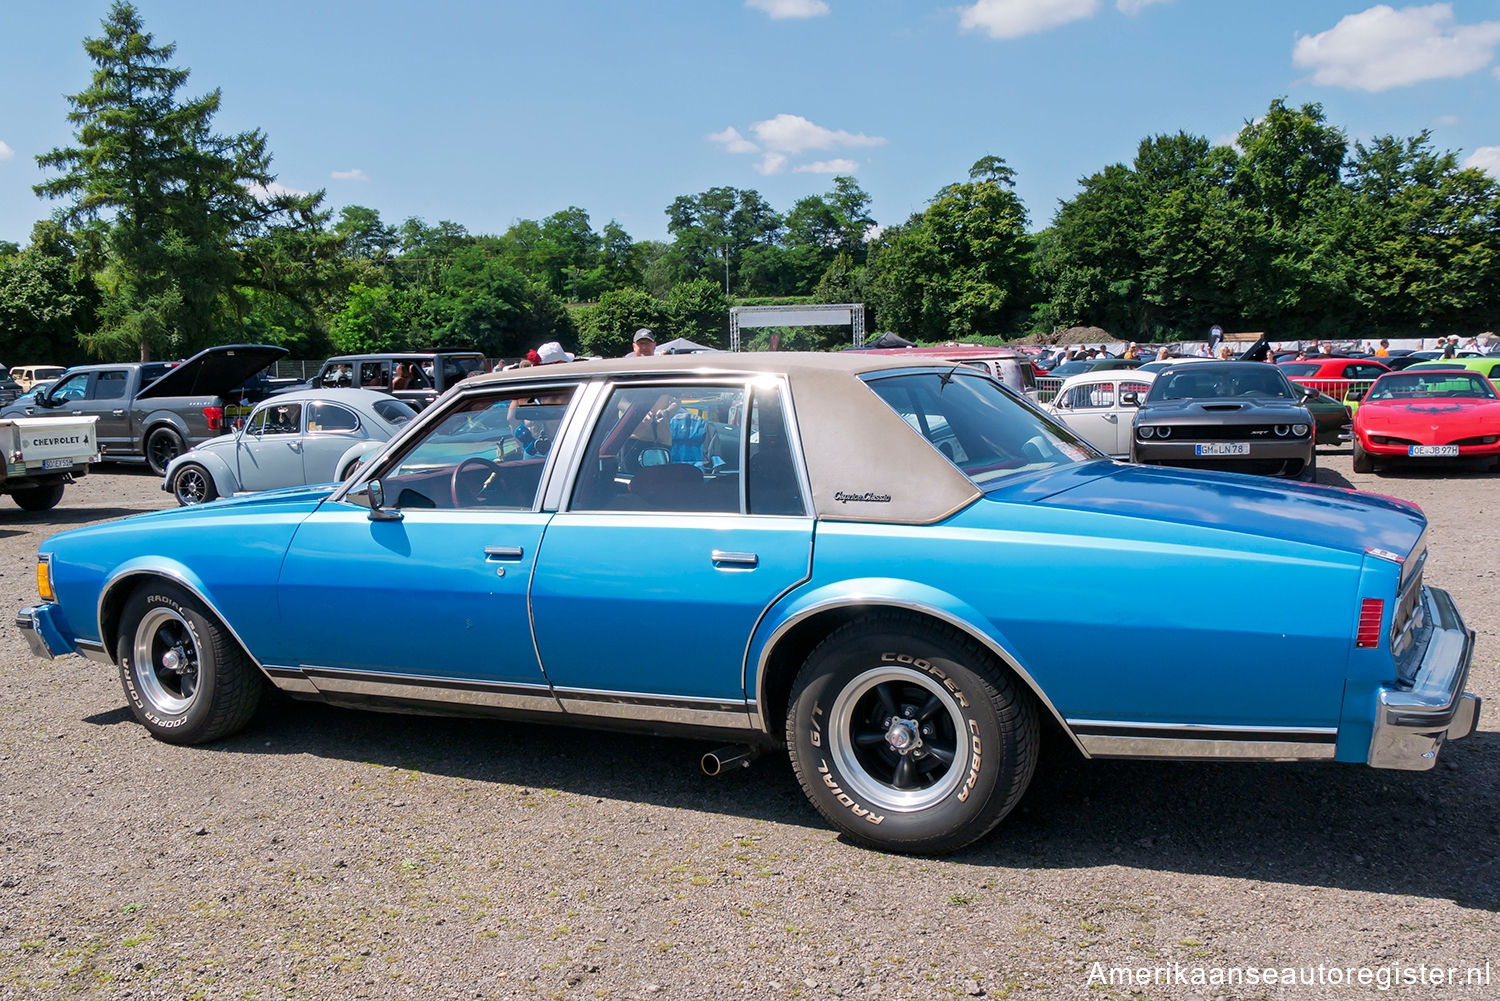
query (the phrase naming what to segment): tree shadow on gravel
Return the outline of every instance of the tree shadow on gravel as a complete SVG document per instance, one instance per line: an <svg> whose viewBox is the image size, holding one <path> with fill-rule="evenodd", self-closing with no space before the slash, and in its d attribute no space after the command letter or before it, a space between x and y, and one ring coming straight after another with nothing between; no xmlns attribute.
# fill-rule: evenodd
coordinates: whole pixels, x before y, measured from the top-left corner
<svg viewBox="0 0 1500 1001"><path fill-rule="evenodd" d="M1048 745L1025 800L988 839L950 858L963 864L1021 869L1084 869L1111 866L1449 899L1463 906L1500 911L1500 781L1493 761L1500 752L1500 734L1481 732L1445 748L1434 772L1378 771L1355 765L1085 761L1060 739ZM300 754L401 767L489 783L560 789L581 795L820 828L824 823L804 798L783 753L769 753L748 768L715 779L701 775L697 761L714 743L505 721L387 715L277 699L246 733L208 748L251 754Z"/></svg>

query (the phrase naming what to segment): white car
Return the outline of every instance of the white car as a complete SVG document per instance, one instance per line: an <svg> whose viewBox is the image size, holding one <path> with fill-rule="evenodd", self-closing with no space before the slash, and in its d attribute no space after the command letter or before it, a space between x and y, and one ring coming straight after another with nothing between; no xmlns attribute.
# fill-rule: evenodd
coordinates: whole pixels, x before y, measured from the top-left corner
<svg viewBox="0 0 1500 1001"><path fill-rule="evenodd" d="M1149 391L1157 373L1128 369L1113 370L1081 373L1066 379L1046 409L1071 430L1105 453L1115 457L1128 458L1130 454L1134 421L1139 399Z"/></svg>
<svg viewBox="0 0 1500 1001"><path fill-rule="evenodd" d="M418 414L408 402L376 390L332 388L276 394L255 407L241 429L201 444L172 460L165 473L163 489L173 493L180 505L189 506L240 493L344 479L364 457L390 438Z"/></svg>

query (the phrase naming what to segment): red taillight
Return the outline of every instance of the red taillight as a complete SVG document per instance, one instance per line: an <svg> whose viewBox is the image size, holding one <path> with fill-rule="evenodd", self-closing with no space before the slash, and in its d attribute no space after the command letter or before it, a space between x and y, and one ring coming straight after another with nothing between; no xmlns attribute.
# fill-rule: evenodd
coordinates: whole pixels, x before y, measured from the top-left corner
<svg viewBox="0 0 1500 1001"><path fill-rule="evenodd" d="M1362 600L1356 642L1356 648L1374 648L1380 645L1380 629L1383 616L1383 599L1367 598Z"/></svg>
<svg viewBox="0 0 1500 1001"><path fill-rule="evenodd" d="M208 429L211 431L222 431L224 424L224 407L205 407L202 412L207 422Z"/></svg>

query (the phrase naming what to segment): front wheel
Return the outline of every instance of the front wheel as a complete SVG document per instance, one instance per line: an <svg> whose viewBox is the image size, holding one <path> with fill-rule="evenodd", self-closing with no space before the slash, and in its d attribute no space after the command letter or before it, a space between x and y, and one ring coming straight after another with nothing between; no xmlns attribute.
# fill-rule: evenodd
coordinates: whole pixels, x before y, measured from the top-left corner
<svg viewBox="0 0 1500 1001"><path fill-rule="evenodd" d="M181 466L173 475L171 485L172 493L181 506L190 506L205 503L216 499L218 495L217 489L211 476L204 467L189 463Z"/></svg>
<svg viewBox="0 0 1500 1001"><path fill-rule="evenodd" d="M1370 474L1374 472L1374 464L1372 456L1363 447L1359 439L1355 437L1353 444L1353 451L1352 468L1354 472L1362 474Z"/></svg>
<svg viewBox="0 0 1500 1001"><path fill-rule="evenodd" d="M126 697L136 718L158 739L175 744L196 744L227 736L245 727L256 710L263 690L263 680L246 654L201 602L181 588L163 581L141 586L124 604L117 646L117 661Z"/></svg>
<svg viewBox="0 0 1500 1001"><path fill-rule="evenodd" d="M182 437L172 427L159 427L149 433L145 442L145 455L150 469L159 476L165 476L166 470L171 461L184 451L184 443Z"/></svg>
<svg viewBox="0 0 1500 1001"><path fill-rule="evenodd" d="M811 654L794 681L786 732L789 755L804 791L823 816L850 837L883 850L926 853L950 852L978 840L995 827L1019 800L1031 778L1037 759L1039 728L1031 696L971 637L908 613L882 613L851 622L830 635Z"/></svg>

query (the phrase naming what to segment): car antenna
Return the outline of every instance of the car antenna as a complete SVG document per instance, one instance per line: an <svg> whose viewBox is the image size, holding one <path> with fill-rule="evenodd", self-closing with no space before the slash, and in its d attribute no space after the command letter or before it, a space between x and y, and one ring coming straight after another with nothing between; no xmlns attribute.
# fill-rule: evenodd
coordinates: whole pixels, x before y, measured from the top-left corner
<svg viewBox="0 0 1500 1001"><path fill-rule="evenodd" d="M940 394L943 388L951 383L954 375L961 365L956 363L948 372L939 374L940 382Z"/></svg>

